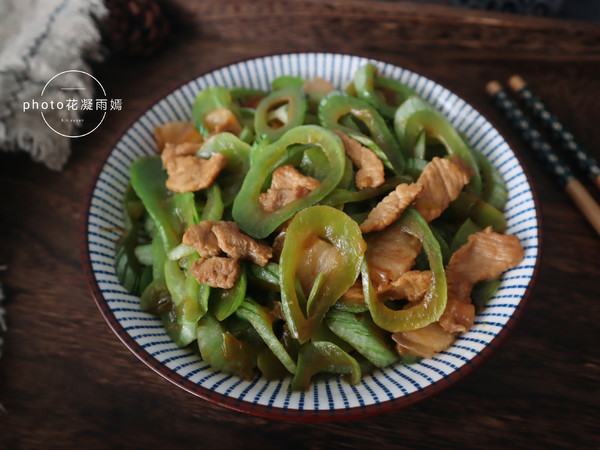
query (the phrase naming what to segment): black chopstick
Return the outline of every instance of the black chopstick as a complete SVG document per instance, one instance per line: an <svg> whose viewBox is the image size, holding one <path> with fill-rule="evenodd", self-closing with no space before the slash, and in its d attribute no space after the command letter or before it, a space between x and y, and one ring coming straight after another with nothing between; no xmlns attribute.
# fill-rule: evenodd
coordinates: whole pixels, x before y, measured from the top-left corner
<svg viewBox="0 0 600 450"><path fill-rule="evenodd" d="M555 180L559 182L600 236L600 207L586 189L574 176L571 171L557 155L548 143L535 128L531 122L519 108L515 101L510 98L499 82L493 80L487 84L486 90L496 105L506 116L515 129L519 132L522 138L539 158Z"/></svg>

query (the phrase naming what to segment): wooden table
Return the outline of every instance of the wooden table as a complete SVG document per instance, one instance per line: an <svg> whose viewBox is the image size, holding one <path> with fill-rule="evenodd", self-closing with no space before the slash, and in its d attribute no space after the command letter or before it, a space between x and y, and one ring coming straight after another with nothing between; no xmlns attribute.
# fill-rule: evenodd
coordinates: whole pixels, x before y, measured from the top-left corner
<svg viewBox="0 0 600 450"><path fill-rule="evenodd" d="M171 3L177 26L167 47L154 57L140 60L112 59L93 69L112 97L124 99L123 111L110 115L98 130L86 138L73 141L73 156L63 173L53 173L20 154L0 154L0 259L10 268L0 276L8 292L9 329L0 369L0 400L8 413L0 416L0 448L58 447L207 448L367 448L410 447L579 447L600 445L600 354L598 350L600 314L600 239L567 197L543 171L483 92L488 79L505 81L513 72L523 75L580 140L599 159L600 126L600 26L590 24L521 17L436 6L419 7L406 3L329 0L287 1L283 0ZM120 343L101 317L85 284L79 256L79 224L82 202L97 166L126 127L158 98L189 79L226 64L261 55L296 51L333 51L372 57L416 71L451 89L485 115L502 132L521 159L535 189L542 216L542 255L536 282L522 318L509 340L478 370L439 395L391 414L353 421L323 424L285 423L247 416L208 403L178 389L148 369Z"/></svg>

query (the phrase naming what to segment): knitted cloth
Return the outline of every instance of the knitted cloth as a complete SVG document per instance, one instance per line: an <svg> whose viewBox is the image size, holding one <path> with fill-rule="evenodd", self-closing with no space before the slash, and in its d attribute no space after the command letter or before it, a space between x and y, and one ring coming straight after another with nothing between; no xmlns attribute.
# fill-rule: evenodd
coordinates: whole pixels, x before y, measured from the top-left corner
<svg viewBox="0 0 600 450"><path fill-rule="evenodd" d="M53 170L61 170L70 156L70 139L53 132L45 123L39 111L33 110L22 111L24 101L39 97L42 89L51 78L66 70L81 70L89 72L88 62L102 60L101 35L98 24L100 19L106 15L107 11L101 0L1 0L0 5L0 150L22 150L28 152L33 160L41 162ZM54 119L63 120L74 130L79 124L81 110L49 110L45 116L57 115ZM54 89L44 95L44 100L65 102L68 96L73 98L73 93ZM93 92L90 79L86 79L88 92Z"/></svg>

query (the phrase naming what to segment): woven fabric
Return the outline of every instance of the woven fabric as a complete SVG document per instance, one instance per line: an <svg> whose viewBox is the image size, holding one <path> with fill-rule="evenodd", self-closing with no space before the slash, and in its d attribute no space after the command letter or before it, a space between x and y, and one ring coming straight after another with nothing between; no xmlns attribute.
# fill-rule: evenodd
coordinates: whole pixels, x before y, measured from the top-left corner
<svg viewBox="0 0 600 450"><path fill-rule="evenodd" d="M22 150L28 152L33 160L41 162L51 169L58 170L63 168L70 154L70 139L55 133L46 125L39 111L23 111L23 102L29 99L39 97L43 87L52 77L65 70L80 70L89 71L88 62L102 60L101 35L98 25L99 21L107 12L101 0L5 0L0 2L0 150ZM55 110L48 113L66 121L77 127L81 111ZM67 93L58 90L47 93L46 101L65 101Z"/></svg>

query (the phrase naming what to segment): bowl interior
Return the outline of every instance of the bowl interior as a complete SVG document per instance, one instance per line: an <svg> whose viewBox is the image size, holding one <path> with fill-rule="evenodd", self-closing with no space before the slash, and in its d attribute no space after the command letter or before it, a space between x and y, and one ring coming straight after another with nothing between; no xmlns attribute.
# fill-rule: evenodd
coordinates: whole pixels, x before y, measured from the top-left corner
<svg viewBox="0 0 600 450"><path fill-rule="evenodd" d="M532 279L538 256L538 218L530 184L517 158L504 140L488 121L464 101L440 85L420 75L386 63L348 55L311 53L272 56L245 61L216 70L187 83L156 104L126 131L107 158L94 185L84 223L83 250L88 281L104 317L122 341L150 367L177 385L197 395L228 407L260 415L304 419L356 417L404 406L442 389L463 376L488 355L510 327L522 305L524 296ZM337 88L343 88L356 70L368 62L374 63L383 75L406 83L439 109L468 139L473 146L487 155L506 180L510 195L505 210L509 233L518 236L525 250L525 258L519 266L505 273L499 290L482 312L477 315L472 329L458 338L450 349L414 365L397 364L365 376L358 385L352 386L337 378L315 382L307 392L288 392L289 378L273 382L258 376L251 382L212 369L194 350L178 348L167 335L159 319L139 310L139 299L125 291L118 282L114 270L115 244L120 235L114 230L123 227L121 203L129 176L128 166L139 157L156 153L152 127L174 120L190 120L193 101L199 91L209 86L220 85L227 87L242 86L268 90L272 80L283 73L308 77L320 76L332 81Z"/></svg>

